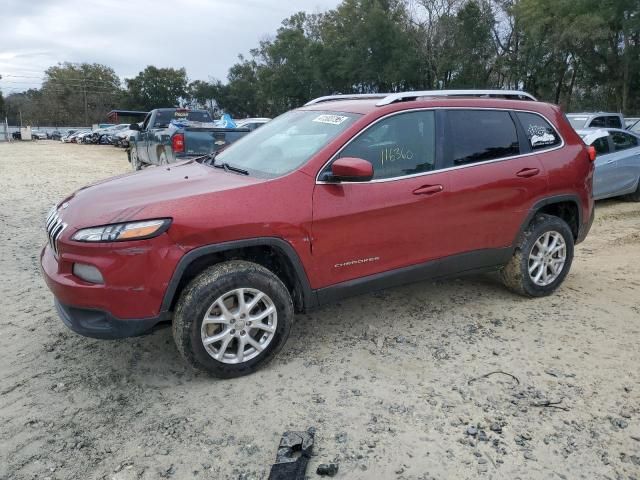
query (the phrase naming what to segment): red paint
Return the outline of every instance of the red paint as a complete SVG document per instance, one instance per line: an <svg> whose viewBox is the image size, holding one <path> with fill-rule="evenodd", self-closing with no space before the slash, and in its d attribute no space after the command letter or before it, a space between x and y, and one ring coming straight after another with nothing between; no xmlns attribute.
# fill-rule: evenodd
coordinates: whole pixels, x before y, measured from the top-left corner
<svg viewBox="0 0 640 480"><path fill-rule="evenodd" d="M534 203L552 195L574 194L580 196L585 222L593 208L591 193L593 166L586 148L558 108L544 103L489 99L442 99L401 102L382 107L369 100L331 102L304 107L309 110L359 113L363 116L293 173L271 180L239 175L189 161L125 175L81 189L66 200L70 205L59 213L67 226L59 240L59 259L47 245L42 252L42 266L46 282L56 296L66 305L103 309L122 319L158 316L165 291L180 258L191 249L216 243L259 237L277 237L285 240L296 250L312 288L317 289L348 280L467 251L510 246ZM387 114L411 109L444 107L501 108L539 112L552 122L565 140L564 148L514 158L380 182L316 184L316 176L337 151L361 129ZM150 240L89 244L70 240L77 229L110 223L168 217L174 219L167 232ZM104 277L105 285L91 285L70 273L74 261L97 266ZM366 167L357 159L343 159L342 174L364 173Z"/></svg>
<svg viewBox="0 0 640 480"><path fill-rule="evenodd" d="M370 180L373 176L374 173L372 164L365 160L357 158L351 158L345 157L337 160L332 164L332 173L335 177L349 179L353 179Z"/></svg>

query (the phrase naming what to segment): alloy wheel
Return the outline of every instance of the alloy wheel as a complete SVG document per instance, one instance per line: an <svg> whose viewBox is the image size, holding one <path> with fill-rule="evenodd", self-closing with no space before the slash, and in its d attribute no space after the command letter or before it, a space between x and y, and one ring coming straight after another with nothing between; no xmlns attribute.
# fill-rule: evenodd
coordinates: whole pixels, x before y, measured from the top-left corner
<svg viewBox="0 0 640 480"><path fill-rule="evenodd" d="M277 328L277 311L274 303L268 295L256 289L250 288L238 288L221 295L211 305L204 316L201 328L201 337L202 343L207 353L216 360L228 364L237 364L246 362L260 355L272 341Z"/></svg>
<svg viewBox="0 0 640 480"><path fill-rule="evenodd" d="M534 244L529 255L528 264L528 270L531 280L537 285L542 286L546 286L554 282L559 276L563 270L566 260L566 243L562 235L556 231L548 231L541 235Z"/></svg>

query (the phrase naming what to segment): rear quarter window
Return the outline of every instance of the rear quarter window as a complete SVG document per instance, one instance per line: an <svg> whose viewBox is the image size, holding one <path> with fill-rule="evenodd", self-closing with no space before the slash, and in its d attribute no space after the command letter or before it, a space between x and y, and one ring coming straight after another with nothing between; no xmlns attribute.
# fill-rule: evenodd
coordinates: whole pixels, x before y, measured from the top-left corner
<svg viewBox="0 0 640 480"><path fill-rule="evenodd" d="M531 149L535 151L554 147L561 144L561 139L553 127L541 116L533 113L517 112L517 116L526 134Z"/></svg>

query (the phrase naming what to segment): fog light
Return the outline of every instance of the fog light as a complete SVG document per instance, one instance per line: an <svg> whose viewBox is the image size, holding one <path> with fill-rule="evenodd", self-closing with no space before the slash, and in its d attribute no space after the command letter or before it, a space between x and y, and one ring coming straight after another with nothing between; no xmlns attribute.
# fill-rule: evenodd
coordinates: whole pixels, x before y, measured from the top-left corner
<svg viewBox="0 0 640 480"><path fill-rule="evenodd" d="M100 272L95 266L84 264L78 263L74 263L72 271L74 275L90 283L101 284L105 283Z"/></svg>

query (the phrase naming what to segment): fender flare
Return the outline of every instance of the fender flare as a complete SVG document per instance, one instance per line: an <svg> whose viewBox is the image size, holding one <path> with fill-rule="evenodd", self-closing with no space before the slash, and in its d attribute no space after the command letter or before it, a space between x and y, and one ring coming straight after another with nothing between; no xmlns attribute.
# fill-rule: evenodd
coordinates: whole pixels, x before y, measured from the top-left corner
<svg viewBox="0 0 640 480"><path fill-rule="evenodd" d="M578 237L580 237L580 232L582 231L583 221L583 216L582 203L579 197L574 194L563 194L545 198L544 198L536 202L529 210L513 242L513 249L517 248L526 229L540 209L546 206L559 203L570 202L575 203L578 211Z"/></svg>
<svg viewBox="0 0 640 480"><path fill-rule="evenodd" d="M301 290L303 310L311 309L317 305L317 294L312 290L305 270L301 260L294 248L286 241L277 237L258 237L253 238L207 245L192 249L180 258L166 289L160 309L161 313L165 313L169 311L176 295L179 284L188 266L197 259L210 254L250 247L267 246L279 250L289 261L293 268L297 282Z"/></svg>

